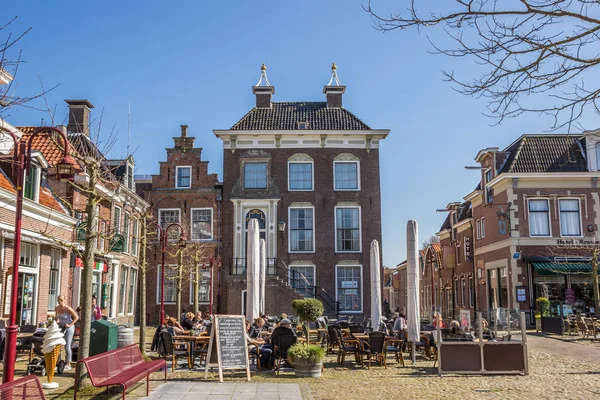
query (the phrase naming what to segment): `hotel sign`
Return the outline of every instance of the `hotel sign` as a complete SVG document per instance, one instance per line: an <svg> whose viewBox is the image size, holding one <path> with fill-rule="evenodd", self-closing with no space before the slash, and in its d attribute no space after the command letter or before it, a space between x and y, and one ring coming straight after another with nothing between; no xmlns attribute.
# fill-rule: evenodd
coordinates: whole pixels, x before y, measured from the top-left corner
<svg viewBox="0 0 600 400"><path fill-rule="evenodd" d="M464 247L465 261L471 261L471 237L465 237L464 240Z"/></svg>
<svg viewBox="0 0 600 400"><path fill-rule="evenodd" d="M596 238L590 238L574 239L576 238L570 239L566 239L560 238L562 239L557 239L556 244L559 245L600 245L600 240Z"/></svg>

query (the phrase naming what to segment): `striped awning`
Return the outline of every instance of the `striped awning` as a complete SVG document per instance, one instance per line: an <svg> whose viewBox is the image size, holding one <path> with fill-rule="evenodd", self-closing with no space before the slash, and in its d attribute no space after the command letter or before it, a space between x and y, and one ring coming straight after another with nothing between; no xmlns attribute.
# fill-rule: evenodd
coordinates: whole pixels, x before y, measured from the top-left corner
<svg viewBox="0 0 600 400"><path fill-rule="evenodd" d="M536 272L541 275L552 275L575 274L592 274L592 267L590 263L568 263L546 262L533 262L532 264ZM600 273L600 267L599 270Z"/></svg>

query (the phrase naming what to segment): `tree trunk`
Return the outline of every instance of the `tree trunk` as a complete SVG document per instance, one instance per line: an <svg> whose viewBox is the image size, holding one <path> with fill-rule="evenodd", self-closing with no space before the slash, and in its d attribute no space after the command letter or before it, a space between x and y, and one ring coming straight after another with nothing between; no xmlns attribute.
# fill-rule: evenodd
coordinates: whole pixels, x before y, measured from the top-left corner
<svg viewBox="0 0 600 400"><path fill-rule="evenodd" d="M99 172L96 164L91 164L88 169L89 173L89 192L86 205L87 222L85 244L83 259L83 276L81 284L81 299L80 303L81 309L80 332L78 354L78 361L89 356L91 333L92 305L92 288L94 264L94 258L96 250L98 218L96 205L98 201L98 196L96 192L95 186L97 182ZM85 373L82 368L80 371L80 384Z"/></svg>
<svg viewBox="0 0 600 400"><path fill-rule="evenodd" d="M183 274L183 250L180 248L178 251L177 280L176 291L176 317L179 322L179 316L182 311L181 294L182 290Z"/></svg>
<svg viewBox="0 0 600 400"><path fill-rule="evenodd" d="M198 296L200 280L199 269L199 260L197 254L194 260L194 269L195 267L194 276L195 278L193 287L194 287L193 301L194 307L194 313L198 311L199 309L199 296Z"/></svg>
<svg viewBox="0 0 600 400"><path fill-rule="evenodd" d="M146 348L146 276L147 263L146 258L147 234L146 228L147 222L145 215L141 220L142 235L141 239L140 260L140 283L139 298L140 320L140 332L139 345L141 353L145 358L146 354L145 350Z"/></svg>

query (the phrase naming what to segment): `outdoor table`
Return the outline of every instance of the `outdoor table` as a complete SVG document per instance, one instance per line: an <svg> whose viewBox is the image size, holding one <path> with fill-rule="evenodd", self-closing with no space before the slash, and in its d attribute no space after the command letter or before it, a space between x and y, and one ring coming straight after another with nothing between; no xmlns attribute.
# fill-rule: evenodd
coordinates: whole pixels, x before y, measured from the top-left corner
<svg viewBox="0 0 600 400"><path fill-rule="evenodd" d="M191 364L196 345L199 344L201 345L208 344L210 340L210 336L205 334L203 335L197 335L199 336L191 335L179 335L173 336L173 341L185 341L190 343L188 358L188 365L193 365Z"/></svg>

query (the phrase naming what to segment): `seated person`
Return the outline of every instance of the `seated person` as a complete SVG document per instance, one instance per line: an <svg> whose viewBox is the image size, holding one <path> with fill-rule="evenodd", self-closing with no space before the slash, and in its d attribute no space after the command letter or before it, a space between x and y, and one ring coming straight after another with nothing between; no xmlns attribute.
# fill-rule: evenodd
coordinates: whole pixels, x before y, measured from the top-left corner
<svg viewBox="0 0 600 400"><path fill-rule="evenodd" d="M265 323L264 319L259 317L255 319L253 324L250 327L248 334L251 338L252 339L256 339L260 337L260 334L264 327Z"/></svg>
<svg viewBox="0 0 600 400"><path fill-rule="evenodd" d="M271 368L271 360L272 350L269 346L265 346L265 342L262 338L252 339L248 333L246 335L247 345L248 343L248 349L251 354L256 354L258 351L260 355L260 362L262 368ZM246 322L247 333L251 329L251 325L249 321Z"/></svg>
<svg viewBox="0 0 600 400"><path fill-rule="evenodd" d="M271 335L270 340L271 344L273 345L278 343L278 338L284 336L290 336L297 337L294 331L291 326L291 321L288 319L284 319L280 321L278 328L277 326L274 330ZM283 353L282 352L281 357L285 359L287 358L287 351Z"/></svg>
<svg viewBox="0 0 600 400"><path fill-rule="evenodd" d="M168 330L174 335L181 335L186 333L185 329L182 326L174 317L170 317L167 321L167 330Z"/></svg>
<svg viewBox="0 0 600 400"><path fill-rule="evenodd" d="M193 323L194 314L191 312L187 312L185 315L185 317L181 324L182 328L186 330L190 330L192 329L194 324Z"/></svg>
<svg viewBox="0 0 600 400"><path fill-rule="evenodd" d="M267 329L268 330L275 327L269 322L269 316L265 314L264 314L260 316L264 321L264 324L263 329Z"/></svg>
<svg viewBox="0 0 600 400"><path fill-rule="evenodd" d="M196 324L197 323L204 324L204 320L202 316L202 312L201 311L197 311L193 318L193 322Z"/></svg>
<svg viewBox="0 0 600 400"><path fill-rule="evenodd" d="M486 319L482 319L482 335L483 339L487 339L489 341L496 341L496 336L494 331L489 328L489 325Z"/></svg>
<svg viewBox="0 0 600 400"><path fill-rule="evenodd" d="M404 314L400 313L398 313L395 317L393 328L394 333L397 333L406 329L406 320Z"/></svg>

